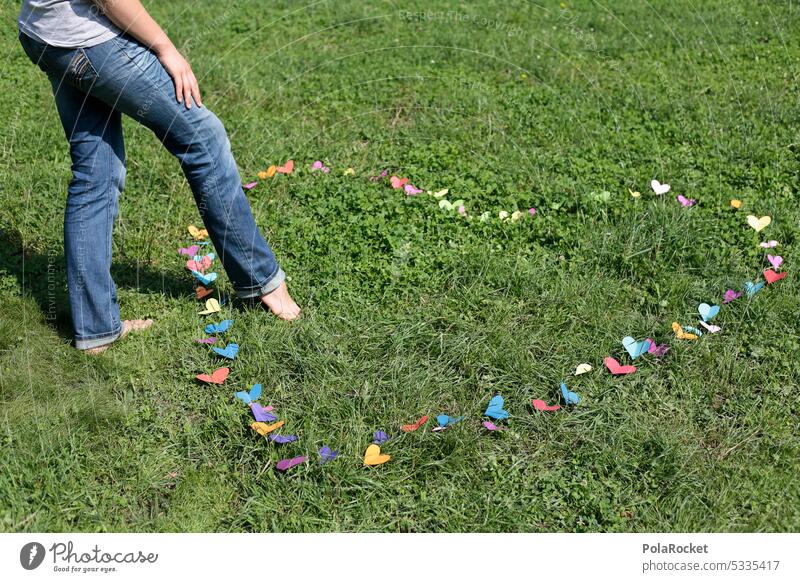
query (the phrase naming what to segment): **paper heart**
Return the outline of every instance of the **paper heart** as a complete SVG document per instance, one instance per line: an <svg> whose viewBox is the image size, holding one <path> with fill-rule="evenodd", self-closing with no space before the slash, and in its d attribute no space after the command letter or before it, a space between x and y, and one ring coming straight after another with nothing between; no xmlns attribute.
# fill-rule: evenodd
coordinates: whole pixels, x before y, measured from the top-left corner
<svg viewBox="0 0 800 582"><path fill-rule="evenodd" d="M411 432L415 431L428 421L428 416L424 414L417 422L412 424L402 425L400 429L404 432Z"/></svg>
<svg viewBox="0 0 800 582"><path fill-rule="evenodd" d="M211 348L215 353L222 357L232 360L237 356L239 350L239 346L235 343L230 343L225 348L213 347Z"/></svg>
<svg viewBox="0 0 800 582"><path fill-rule="evenodd" d="M196 342L204 344L211 344L216 342L217 338L213 337L209 337L211 338L199 338L195 339Z"/></svg>
<svg viewBox="0 0 800 582"><path fill-rule="evenodd" d="M205 306L205 310L199 312L198 314L207 315L219 312L221 310L221 306L218 300L214 298L206 300Z"/></svg>
<svg viewBox="0 0 800 582"><path fill-rule="evenodd" d="M264 172L265 176L265 178L273 178L277 171L277 166L273 165L270 165L266 171Z"/></svg>
<svg viewBox="0 0 800 582"><path fill-rule="evenodd" d="M628 189L631 196L632 197L637 199L641 197L641 193L638 191L634 191L630 189Z"/></svg>
<svg viewBox="0 0 800 582"><path fill-rule="evenodd" d="M287 175L292 173L294 168L294 163L291 159L286 162L285 166L280 166L276 167L277 174L278 173Z"/></svg>
<svg viewBox="0 0 800 582"><path fill-rule="evenodd" d="M393 189L398 189L402 187L409 182L409 178L400 178L394 175L390 177L390 183Z"/></svg>
<svg viewBox="0 0 800 582"><path fill-rule="evenodd" d="M686 325L683 329L688 332L690 332L698 336L699 337L703 335L703 332L697 328L690 326Z"/></svg>
<svg viewBox="0 0 800 582"><path fill-rule="evenodd" d="M423 192L423 190L417 188L411 184L409 183L408 183L404 185L404 192L408 195L415 195L419 194Z"/></svg>
<svg viewBox="0 0 800 582"><path fill-rule="evenodd" d="M763 271L763 274L768 284L772 284L786 277L788 272L777 273L770 269Z"/></svg>
<svg viewBox="0 0 800 582"><path fill-rule="evenodd" d="M355 171L354 168L350 167L346 169L345 169L343 173L343 175L348 175L346 176L355 175Z"/></svg>
<svg viewBox="0 0 800 582"><path fill-rule="evenodd" d="M713 306L706 303L701 303L698 307L698 312L704 321L707 322L713 319L720 312L720 307L716 305Z"/></svg>
<svg viewBox="0 0 800 582"><path fill-rule="evenodd" d="M681 205L685 207L689 207L695 205L697 200L693 199L688 199L682 195L678 195L676 198Z"/></svg>
<svg viewBox="0 0 800 582"><path fill-rule="evenodd" d="M555 411L560 409L562 407L559 405L555 405L549 406L545 401L538 399L534 399L532 402L532 406L535 410L542 411Z"/></svg>
<svg viewBox="0 0 800 582"><path fill-rule="evenodd" d="M210 324L206 325L204 329L205 333L210 335L214 334L223 333L227 331L233 324L233 320L228 319L222 321L218 324Z"/></svg>
<svg viewBox="0 0 800 582"><path fill-rule="evenodd" d="M617 360L610 356L607 356L603 361L608 370L614 375L625 375L635 373L637 369L635 366L629 365L622 366Z"/></svg>
<svg viewBox="0 0 800 582"><path fill-rule="evenodd" d="M198 299L202 299L206 297L214 292L214 290L205 287L199 284L195 289L196 297Z"/></svg>
<svg viewBox="0 0 800 582"><path fill-rule="evenodd" d="M199 251L200 247L197 245L192 245L189 247L183 248L179 248L178 251L179 254L186 255L191 257L195 255Z"/></svg>
<svg viewBox="0 0 800 582"><path fill-rule="evenodd" d="M441 414L436 417L439 426L432 429L435 431L440 431L445 429L463 420L465 416L455 417L451 417L445 414Z"/></svg>
<svg viewBox="0 0 800 582"><path fill-rule="evenodd" d="M257 173L257 177L261 180L264 180L270 177L272 177L265 171L260 171Z"/></svg>
<svg viewBox="0 0 800 582"><path fill-rule="evenodd" d="M295 435L277 435L269 434L268 439L272 442L278 444L287 444L296 441L298 437Z"/></svg>
<svg viewBox="0 0 800 582"><path fill-rule="evenodd" d="M685 332L682 326L676 322L672 322L672 328L675 334L677 339L690 340L697 340L698 336L694 334Z"/></svg>
<svg viewBox="0 0 800 582"><path fill-rule="evenodd" d="M324 446L319 449L319 453L321 458L321 463L325 463L333 460L339 455L338 451L335 451L326 445L322 445Z"/></svg>
<svg viewBox="0 0 800 582"><path fill-rule="evenodd" d="M268 424L261 422L256 421L256 422L251 423L250 427L254 430L260 435L266 437L273 431L285 425L285 421L279 421L272 424Z"/></svg>
<svg viewBox="0 0 800 582"><path fill-rule="evenodd" d="M311 166L311 171L321 171L324 173L329 173L330 169L330 168L325 167L321 161L320 160L316 160Z"/></svg>
<svg viewBox="0 0 800 582"><path fill-rule="evenodd" d="M638 342L631 336L627 336L622 339L622 344L629 354L632 359L636 359L649 350L650 346L649 340Z"/></svg>
<svg viewBox="0 0 800 582"><path fill-rule="evenodd" d="M757 283L753 283L748 281L744 283L746 293L747 293L748 297L751 297L761 290L762 290L765 285L765 281L760 281Z"/></svg>
<svg viewBox="0 0 800 582"><path fill-rule="evenodd" d="M670 184L662 184L657 180L651 180L651 187L656 194L661 195L669 192L670 188Z"/></svg>
<svg viewBox="0 0 800 582"><path fill-rule="evenodd" d="M211 384L222 384L228 376L230 372L230 369L226 367L221 368L217 369L209 375L210 374L200 374L195 377L200 381Z"/></svg>
<svg viewBox="0 0 800 582"><path fill-rule="evenodd" d="M192 270L192 274L202 285L207 286L216 280L218 276L216 272L209 273L204 275L204 274L196 270Z"/></svg>
<svg viewBox="0 0 800 582"><path fill-rule="evenodd" d="M575 370L574 375L581 375L589 372L593 369L592 366L587 363L582 363L577 366Z"/></svg>
<svg viewBox="0 0 800 582"><path fill-rule="evenodd" d="M483 421L482 424L487 430L492 431L499 431L506 430L505 428L499 427L497 426L493 423L489 421Z"/></svg>
<svg viewBox="0 0 800 582"><path fill-rule="evenodd" d="M186 268L191 271L197 271L202 273L207 268L193 259L189 259L185 264Z"/></svg>
<svg viewBox="0 0 800 582"><path fill-rule="evenodd" d="M385 432L381 430L378 430L374 432L373 442L376 444L383 444L389 440L389 436Z"/></svg>
<svg viewBox="0 0 800 582"><path fill-rule="evenodd" d="M560 382L560 388L561 394L565 404L571 405L575 405L580 402L580 398L578 394L574 392L569 390L564 382Z"/></svg>
<svg viewBox="0 0 800 582"><path fill-rule="evenodd" d="M748 215L746 220L748 225L752 227L757 232L759 232L769 225L771 222L771 216L763 216L759 218L753 215Z"/></svg>
<svg viewBox="0 0 800 582"><path fill-rule="evenodd" d="M739 209L742 205L742 201L737 199L731 199L730 202L730 206L735 209Z"/></svg>
<svg viewBox="0 0 800 582"><path fill-rule="evenodd" d="M716 333L722 330L720 327L712 324L707 323L704 321L700 321L700 325L706 329L709 333Z"/></svg>
<svg viewBox="0 0 800 582"><path fill-rule="evenodd" d="M732 289L728 289L724 294L723 300L723 304L729 303L740 297L744 293L740 292L736 292Z"/></svg>
<svg viewBox="0 0 800 582"><path fill-rule="evenodd" d="M440 190L432 194L435 198L440 198L448 194L450 189L446 188L441 190Z"/></svg>
<svg viewBox="0 0 800 582"><path fill-rule="evenodd" d="M250 404L257 400L261 396L262 392L262 385L259 383L253 385L249 391L237 391L234 395L246 404Z"/></svg>
<svg viewBox="0 0 800 582"><path fill-rule="evenodd" d="M781 265L783 262L783 258L780 256L774 256L770 254L767 255L768 260L774 269L778 269Z"/></svg>
<svg viewBox="0 0 800 582"><path fill-rule="evenodd" d="M193 225L188 225L187 229L190 235L196 240L200 240L204 239L208 237L208 231L205 229L200 229Z"/></svg>
<svg viewBox="0 0 800 582"><path fill-rule="evenodd" d="M760 248L774 248L778 246L779 246L779 242L775 240L772 240L768 241L759 243Z"/></svg>
<svg viewBox="0 0 800 582"><path fill-rule="evenodd" d="M657 345L653 339L647 338L652 343L648 351L648 352L656 357L663 357L667 352L670 348L665 344Z"/></svg>
<svg viewBox="0 0 800 582"><path fill-rule="evenodd" d="M254 187L259 183L255 181L244 184L243 183L242 187L247 190L250 190L254 188Z"/></svg>
<svg viewBox="0 0 800 582"><path fill-rule="evenodd" d="M256 402L252 402L250 405L250 408L256 421L261 422L272 422L277 420L277 416L270 413L273 407L269 406L262 406Z"/></svg>
<svg viewBox="0 0 800 582"><path fill-rule="evenodd" d="M503 409L504 399L499 394L491 398L484 415L497 420L505 419L509 417L509 413Z"/></svg>
<svg viewBox="0 0 800 582"><path fill-rule="evenodd" d="M391 455L382 454L379 446L375 444L370 444L366 450L364 457L364 464L368 466L376 466L387 462L391 459Z"/></svg>
<svg viewBox="0 0 800 582"><path fill-rule="evenodd" d="M300 464L304 463L308 459L304 456L299 456L289 459L284 459L278 462L275 467L278 472L284 472Z"/></svg>

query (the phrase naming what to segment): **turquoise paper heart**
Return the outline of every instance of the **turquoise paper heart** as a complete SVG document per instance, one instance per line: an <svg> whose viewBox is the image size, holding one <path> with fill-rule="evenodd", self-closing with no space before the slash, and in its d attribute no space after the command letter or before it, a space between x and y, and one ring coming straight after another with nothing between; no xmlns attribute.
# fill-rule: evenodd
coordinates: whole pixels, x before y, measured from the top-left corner
<svg viewBox="0 0 800 582"><path fill-rule="evenodd" d="M509 418L509 413L503 409L504 401L501 395L495 395L490 401L485 413L485 415L498 420Z"/></svg>
<svg viewBox="0 0 800 582"><path fill-rule="evenodd" d="M643 354L648 352L651 346L650 340L644 340L638 343L633 337L627 336L622 339L622 344L628 352L632 359L636 359Z"/></svg>
<svg viewBox="0 0 800 582"><path fill-rule="evenodd" d="M716 305L712 306L706 303L701 303L698 307L698 311L703 320L703 321L707 322L713 319L720 311L720 307Z"/></svg>
<svg viewBox="0 0 800 582"><path fill-rule="evenodd" d="M760 281L755 284L749 281L744 284L748 297L751 297L765 286L765 281Z"/></svg>

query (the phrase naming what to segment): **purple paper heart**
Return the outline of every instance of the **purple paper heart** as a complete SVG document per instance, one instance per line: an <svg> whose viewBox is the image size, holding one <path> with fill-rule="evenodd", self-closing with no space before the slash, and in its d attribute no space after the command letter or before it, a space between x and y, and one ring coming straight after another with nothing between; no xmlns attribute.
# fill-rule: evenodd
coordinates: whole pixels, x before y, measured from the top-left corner
<svg viewBox="0 0 800 582"><path fill-rule="evenodd" d="M284 459L280 461L276 464L276 471L284 472L293 467L303 463L308 459L304 456L299 456L289 459Z"/></svg>
<svg viewBox="0 0 800 582"><path fill-rule="evenodd" d="M200 248L198 245L193 245L187 248L179 248L178 253L192 257L196 255Z"/></svg>
<svg viewBox="0 0 800 582"><path fill-rule="evenodd" d="M295 435L286 435L286 436L275 434L270 434L268 438L271 441L277 444L285 444L290 443L296 441L298 437Z"/></svg>
<svg viewBox="0 0 800 582"><path fill-rule="evenodd" d="M278 418L269 412L273 407L264 407L257 403L253 401L250 405L251 410L253 413L255 420L259 422L274 422Z"/></svg>
<svg viewBox="0 0 800 582"><path fill-rule="evenodd" d="M321 458L321 463L325 463L333 460L339 455L338 451L334 451L327 446L328 445L324 445L319 451Z"/></svg>
<svg viewBox="0 0 800 582"><path fill-rule="evenodd" d="M385 432L381 430L377 430L374 434L374 443L379 445L384 443L389 440L389 436Z"/></svg>
<svg viewBox="0 0 800 582"><path fill-rule="evenodd" d="M199 343L206 344L211 344L215 342L217 338L213 337L208 338L196 339L195 341Z"/></svg>
<svg viewBox="0 0 800 582"><path fill-rule="evenodd" d="M646 340L650 342L650 346L648 350L648 353L652 354L656 357L662 357L666 354L669 349L669 346L665 344L657 345L655 341L649 338Z"/></svg>
<svg viewBox="0 0 800 582"><path fill-rule="evenodd" d="M741 296L743 292L736 292L732 289L729 289L725 292L723 300L723 305L733 301Z"/></svg>

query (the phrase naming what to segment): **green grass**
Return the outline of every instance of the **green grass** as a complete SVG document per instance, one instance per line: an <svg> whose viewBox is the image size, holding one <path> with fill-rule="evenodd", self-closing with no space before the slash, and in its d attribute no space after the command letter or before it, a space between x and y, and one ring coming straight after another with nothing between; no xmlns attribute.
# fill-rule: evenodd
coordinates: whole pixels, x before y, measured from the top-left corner
<svg viewBox="0 0 800 582"><path fill-rule="evenodd" d="M797 98L800 20L796 4L713 0L709 2L545 2L321 2L302 9L292 2L151 2L153 14L185 51L200 79L205 103L225 121L244 178L291 157L299 163L296 175L264 182L250 193L254 211L275 249L305 316L290 326L236 302L223 308L242 350L224 387L199 386L192 377L216 365L206 348L192 343L204 322L176 250L199 217L179 168L148 131L125 120L129 175L115 236L115 273L124 317L154 317L154 330L126 339L101 358L84 357L71 347L60 229L69 169L68 154L46 80L18 47L12 25L19 3L3 0L0 40L0 235L0 531L796 531L800 528L798 291L795 266L800 232ZM719 302L725 289L757 277L767 265L758 241L777 238L790 277L754 296L726 306L718 318L723 333L680 344L671 338L670 322L692 323L699 302ZM300 442L280 451L253 435L232 392L258 381ZM398 436L383 447L393 460L373 470L360 461L375 429L399 435L399 425L442 412L467 415L467 421L437 436L429 431ZM627 334L670 342L672 349L662 363L645 357L634 377L614 378L600 367L605 354L624 359L620 339ZM367 178L389 166L425 189L451 188L450 199L463 198L471 221L441 210L429 196L407 197ZM505 434L485 435L478 422L488 399L502 392L512 415ZM554 414L532 414L530 399L556 400L562 377L583 397L580 406ZM271 470L278 459L308 452L313 461L282 477ZM341 459L322 467L312 459L323 442L343 452ZM760 236L744 224L748 212L775 219ZM673 184L672 194L659 199L647 187L653 176ZM502 222L497 213L539 208L536 218ZM315 158L334 168L329 176L308 173ZM574 379L570 371L585 360L596 371ZM672 197L680 192L700 202L685 210ZM734 197L745 201L738 214L727 203Z"/></svg>

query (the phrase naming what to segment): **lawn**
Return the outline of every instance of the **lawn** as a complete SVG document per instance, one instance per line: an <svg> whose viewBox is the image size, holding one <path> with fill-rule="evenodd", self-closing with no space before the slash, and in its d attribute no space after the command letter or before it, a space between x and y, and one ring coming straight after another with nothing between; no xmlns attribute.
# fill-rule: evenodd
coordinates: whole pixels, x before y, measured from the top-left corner
<svg viewBox="0 0 800 582"><path fill-rule="evenodd" d="M800 256L798 66L800 59L800 12L794 3L743 1L496 2L339 0L309 4L248 0L147 2L197 72L205 102L225 123L245 182L270 165L294 158L295 173L263 180L247 194L304 311L291 326L250 305L228 300L219 317L204 318L177 248L190 242L186 228L200 219L178 165L147 130L125 120L128 178L115 235L115 273L124 318L153 317L157 324L93 359L71 348L61 226L69 169L69 155L45 77L20 50L14 24L19 2L2 0L0 93L0 531L800 531L800 303L795 262ZM714 321L723 331L691 341L676 341L670 323L697 325L699 302L721 303L724 291L759 279L768 265L759 241L777 240L788 278L724 306ZM233 394L258 382L298 442L278 448L251 431L249 411ZM202 385L193 378L224 363L194 340L206 323L228 317L236 322L227 337L242 348L223 387ZM665 357L642 356L634 375L613 377L601 364L606 354L630 364L620 339L628 335L670 344ZM409 196L372 177L385 169L464 205L467 216L444 209L432 195ZM499 392L506 400L508 430L489 434L480 424L488 399ZM442 413L467 418L447 431L400 433L400 425ZM393 438L382 447L393 459L380 467L363 467L363 452L379 428ZM557 402L562 379L582 400L553 414L532 411L531 399ZM278 459L304 454L311 460L284 475L273 470ZM745 223L748 213L774 220L759 234ZM327 443L342 455L321 466L316 450ZM658 197L649 187L653 177L671 184L672 192ZM317 158L332 169L328 175L308 169ZM585 361L595 370L577 377L572 372ZM676 202L677 193L698 201L690 208ZM231 287L221 272L219 289L227 296ZM521 210L519 221L498 216Z"/></svg>

